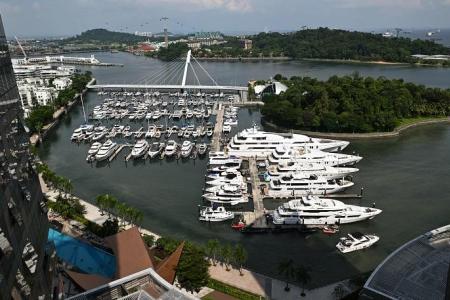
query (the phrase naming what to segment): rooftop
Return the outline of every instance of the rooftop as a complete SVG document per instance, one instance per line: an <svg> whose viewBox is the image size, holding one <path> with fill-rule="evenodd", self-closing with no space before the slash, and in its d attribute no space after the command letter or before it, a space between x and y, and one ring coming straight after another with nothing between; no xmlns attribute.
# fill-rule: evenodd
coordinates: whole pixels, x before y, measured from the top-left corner
<svg viewBox="0 0 450 300"><path fill-rule="evenodd" d="M446 292L448 281L448 277L450 258L450 224L424 234L403 245L387 257L374 271L367 281L361 294L361 299L372 299L375 295L387 299L445 299Z"/></svg>

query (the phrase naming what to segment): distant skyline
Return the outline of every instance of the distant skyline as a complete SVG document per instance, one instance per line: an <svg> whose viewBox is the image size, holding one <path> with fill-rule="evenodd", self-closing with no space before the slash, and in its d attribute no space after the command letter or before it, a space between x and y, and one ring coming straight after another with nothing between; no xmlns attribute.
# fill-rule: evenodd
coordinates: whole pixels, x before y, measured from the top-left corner
<svg viewBox="0 0 450 300"><path fill-rule="evenodd" d="M131 0L0 0L0 10L8 36L18 35L22 37L67 36L78 34L86 30L96 28L105 28L110 30L131 32L138 31L160 32L166 25L170 32L182 33L198 31L219 31L227 33L252 33L264 31L282 31L299 30L302 26L315 27L322 26L327 27L360 30L386 29L398 27L403 28L450 28L450 0L281 0ZM163 17L169 17L167 21L160 20Z"/></svg>

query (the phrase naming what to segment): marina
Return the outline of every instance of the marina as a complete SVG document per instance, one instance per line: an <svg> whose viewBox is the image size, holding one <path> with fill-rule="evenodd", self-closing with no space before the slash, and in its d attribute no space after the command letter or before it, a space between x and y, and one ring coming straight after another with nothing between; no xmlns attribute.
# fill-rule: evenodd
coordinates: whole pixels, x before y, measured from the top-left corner
<svg viewBox="0 0 450 300"><path fill-rule="evenodd" d="M109 168L107 164L80 164L86 157L89 145L80 142L79 146L67 142L74 129L84 122L81 107L75 107L69 118L65 119L49 137L48 142L39 149L44 160L57 172L72 179L79 196L85 199L94 199L96 195L106 192L111 193L141 209L145 215L143 226L147 228L160 228L160 234L173 234L200 242L216 236L221 240L242 243L249 250L249 268L276 275L276 265L285 255L297 257L299 252L307 254L314 269L313 274L318 285L348 276L370 269L391 250L403 242L427 230L419 224L429 224L430 228L439 226L449 212L441 199L448 197L448 190L435 185L440 179L448 175L448 171L440 167L445 159L442 155L448 151L448 126L436 125L415 129L394 140L364 141L353 141L344 152L361 154L364 158L357 166L359 170L354 176L355 185L344 194L334 195L333 199L343 198L344 203L370 207L374 201L383 212L371 221L341 226L340 231L344 237L348 232L373 232L381 237L380 241L368 250L372 255L366 255L362 252L356 252L346 255L345 259L337 253L336 246L339 237L320 234L298 233L301 229L295 224L292 229L282 229L293 232L274 235L270 234L246 236L233 231L228 223L198 222L198 204L205 181L204 176L208 159L200 157L195 160L156 160L145 163L143 159L131 160L128 164L122 163L125 156L131 151L130 147L123 148ZM337 64L306 63L266 64L220 64L208 63L207 67L220 79L231 82L234 72L220 72L226 67L240 69L242 79L268 77L278 72L286 74L310 73L314 76L322 77L335 73L345 74L356 68L363 74L383 74L389 77L398 76L408 80L439 83L437 76L443 69L415 69L414 74L407 68L400 69L389 66L356 66L351 68ZM238 132L259 123L260 112L256 109L241 108L238 113L239 124L228 136L233 136ZM144 61L150 67L159 62L139 57L130 57L116 53L118 61L124 61L124 69L130 78L139 77L140 68L133 66L133 62L140 64ZM95 77L101 82L107 82L120 77L114 69L95 71ZM102 103L103 97L89 91L85 102L89 112L93 107ZM278 199L261 199L268 213L282 204ZM399 224L394 218L400 214L407 219L419 219L405 231L406 224ZM238 205L243 214L253 214L254 202ZM328 267L340 271L315 274L324 268L324 256ZM350 199L347 195L359 196L364 185L364 198ZM147 129L145 122L136 125L134 131L138 131L140 127ZM171 182L167 189L161 186L161 182ZM426 194L420 192L426 185L430 192ZM113 126L113 121L101 120L109 126ZM106 53L104 61L114 59ZM133 139L124 138L124 144ZM425 198L428 205L422 206ZM415 213L421 208L420 216ZM274 232L283 230L273 228ZM387 169L389 176L384 175Z"/></svg>

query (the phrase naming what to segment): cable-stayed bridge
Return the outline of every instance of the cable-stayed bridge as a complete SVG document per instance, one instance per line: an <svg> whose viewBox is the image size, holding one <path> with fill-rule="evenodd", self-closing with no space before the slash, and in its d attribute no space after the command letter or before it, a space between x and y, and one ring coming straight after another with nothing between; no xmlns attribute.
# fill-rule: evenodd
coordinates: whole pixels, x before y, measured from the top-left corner
<svg viewBox="0 0 450 300"><path fill-rule="evenodd" d="M238 94L241 101L247 101L248 88L245 86L219 85L204 67L200 64L196 58L191 55L191 51L189 49L185 62L179 59L175 59L141 79L135 83L124 83L98 84L88 85L88 89L103 90L134 90L175 91L195 93L200 92L210 92L219 93Z"/></svg>

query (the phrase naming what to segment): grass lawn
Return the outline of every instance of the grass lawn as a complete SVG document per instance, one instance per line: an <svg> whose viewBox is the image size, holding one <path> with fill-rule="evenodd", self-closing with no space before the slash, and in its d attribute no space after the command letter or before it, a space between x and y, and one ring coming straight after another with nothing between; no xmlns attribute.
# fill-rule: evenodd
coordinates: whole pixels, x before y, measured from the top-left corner
<svg viewBox="0 0 450 300"><path fill-rule="evenodd" d="M226 284L213 279L210 279L207 286L215 290L239 299L246 300L258 300L263 298L258 295L254 294ZM205 300L209 299L207 294L203 299Z"/></svg>

